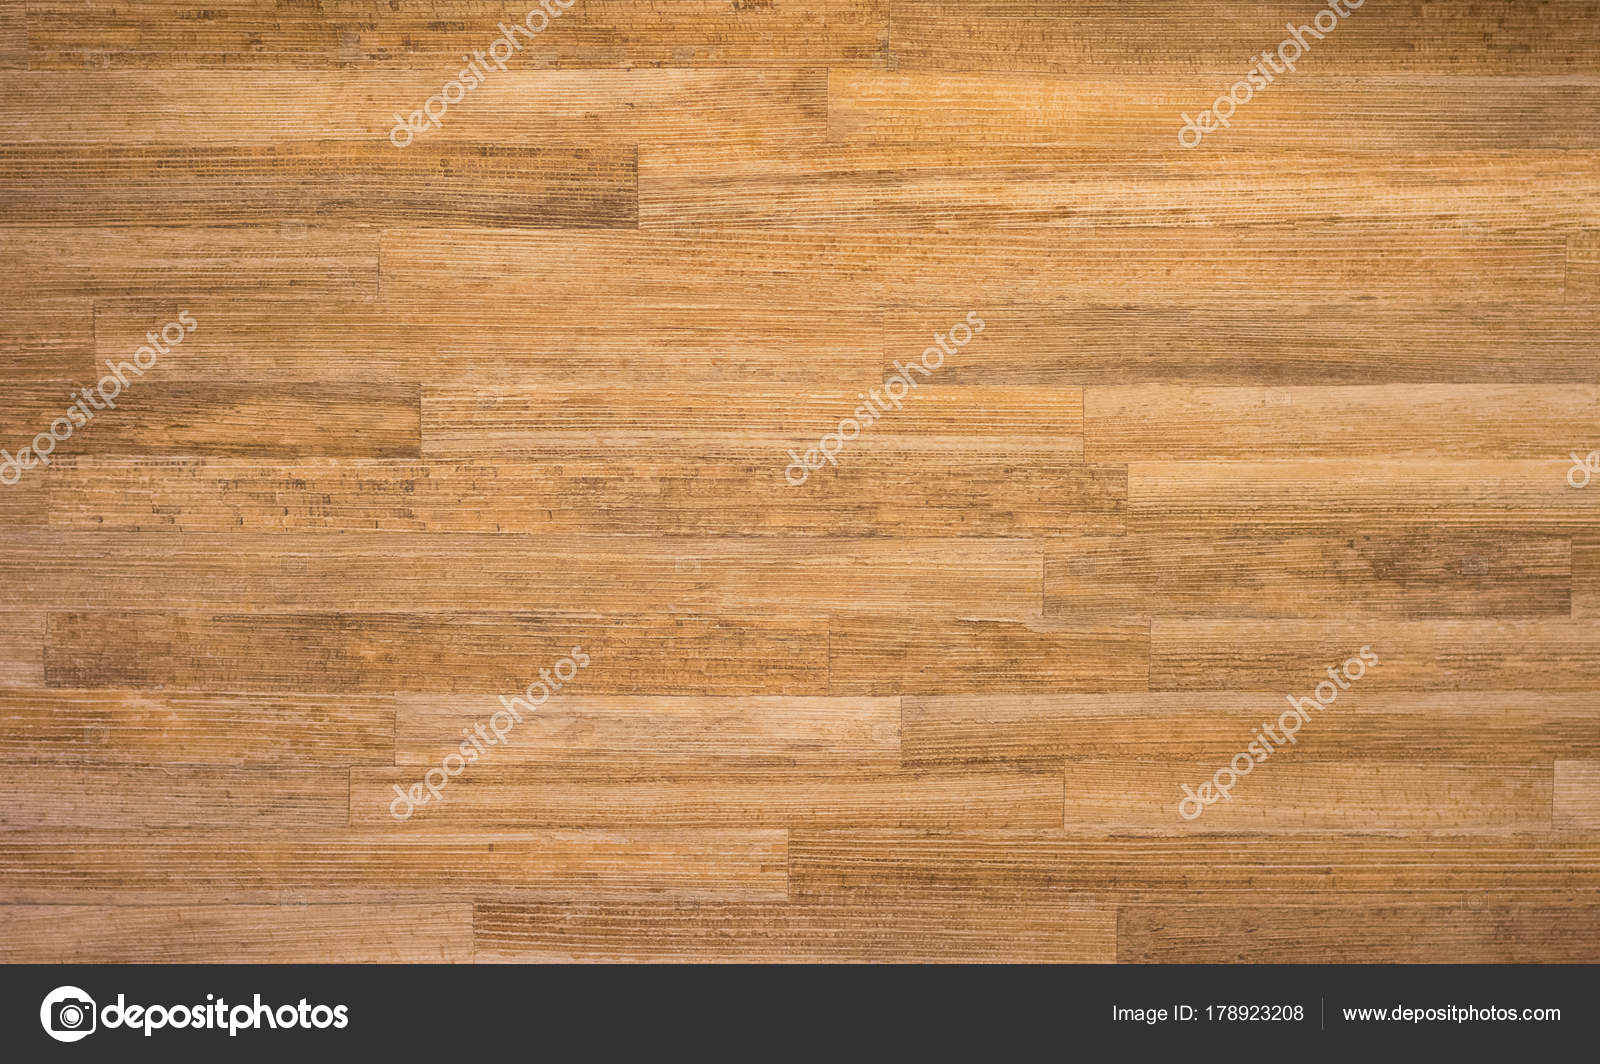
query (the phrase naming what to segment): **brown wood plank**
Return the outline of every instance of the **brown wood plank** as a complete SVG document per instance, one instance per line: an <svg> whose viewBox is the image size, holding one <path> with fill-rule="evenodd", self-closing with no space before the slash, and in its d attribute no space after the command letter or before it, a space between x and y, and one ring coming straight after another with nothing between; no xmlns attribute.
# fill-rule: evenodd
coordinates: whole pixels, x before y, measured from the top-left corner
<svg viewBox="0 0 1600 1064"><path fill-rule="evenodd" d="M461 146L423 141L399 152L388 143L309 139L271 147L51 145L0 147L0 224L73 226L90 216L101 226L281 224L313 216L319 225L481 225L514 228L561 227L634 227L638 214L636 153L630 145Z"/></svg>
<svg viewBox="0 0 1600 1064"><path fill-rule="evenodd" d="M0 832L0 856L8 870L3 901L21 904L211 904L504 901L606 898L638 900L693 899L780 901L785 897L785 832L770 830L716 831L562 831L441 834L420 828L412 831L308 830L250 834L212 831L137 833L106 831L14 831Z"/></svg>
<svg viewBox="0 0 1600 1064"><path fill-rule="evenodd" d="M1431 963L1447 956L1453 964L1594 963L1600 955L1600 907L1581 904L1490 905L1480 904L1428 905L1393 903L1336 906L1274 905L1194 905L1184 901L1119 906L1117 916L1117 952L1120 963L1193 963L1382 964Z"/></svg>
<svg viewBox="0 0 1600 1064"><path fill-rule="evenodd" d="M0 905L0 958L8 962L202 964L224 956L236 964L314 964L332 954L353 963L459 963L473 960L473 907L464 903L289 905Z"/></svg>
<svg viewBox="0 0 1600 1064"><path fill-rule="evenodd" d="M785 484L782 453L777 462L689 458L655 460L639 453L636 464L605 461L448 463L302 460L290 464L202 459L139 460L79 459L63 461L50 473L62 487L49 497L49 522L62 528L216 532L399 531L509 533L615 533L618 529L662 535L814 536L937 535L992 537L1046 535L1059 531L1117 532L1123 529L1128 479L1125 470L1042 456L873 452L869 448L813 475L799 488ZM42 524L43 499L18 499L23 514Z"/></svg>
<svg viewBox="0 0 1600 1064"><path fill-rule="evenodd" d="M1327 619L1236 620L1156 618L1151 625L1150 680L1151 689L1276 689L1307 696L1315 684L1328 681L1324 671L1356 656L1358 648L1369 645L1380 662L1351 684L1399 689L1596 690L1600 685L1600 627L1570 619L1371 620Z"/></svg>
<svg viewBox="0 0 1600 1064"><path fill-rule="evenodd" d="M1013 622L983 618L932 619L908 614L832 616L829 628L829 684L831 693L872 695L959 693L982 691L1090 691L1143 690L1148 685L1149 635L1146 624L1106 622L1097 625L1051 620Z"/></svg>
<svg viewBox="0 0 1600 1064"><path fill-rule="evenodd" d="M1410 384L1367 387L1211 388L1171 385L1087 388L1084 429L1088 458L1101 462L1197 461L1338 458L1349 456L1522 459L1546 457L1560 441L1573 439L1596 427L1600 386L1571 384L1529 385Z"/></svg>
<svg viewBox="0 0 1600 1064"><path fill-rule="evenodd" d="M1554 767L1554 792L1553 818L1556 828L1589 831L1600 830L1600 760L1557 760Z"/></svg>
<svg viewBox="0 0 1600 1064"><path fill-rule="evenodd" d="M1220 765L1244 749L1262 723L1273 723L1287 708L1285 691L1224 692L1187 690L1105 694L1066 694L907 696L902 700L901 751L907 764L1088 759L1163 761ZM1353 684L1315 724L1314 751L1318 760L1498 763L1513 749L1526 761L1550 761L1565 757L1600 758L1600 729L1594 718L1592 693L1580 691L1396 691Z"/></svg>
<svg viewBox="0 0 1600 1064"><path fill-rule="evenodd" d="M1465 615L1569 615L1574 597L1572 544L1568 537L1518 532L1459 532L1418 529L1342 536L1269 533L1256 535L1179 532L1056 538L1047 545L1045 559L1045 615L1172 615L1241 617L1391 614L1409 617Z"/></svg>
<svg viewBox="0 0 1600 1064"><path fill-rule="evenodd" d="M242 836L255 831L343 827L348 822L349 802L345 779L328 769L277 766L266 768L175 767L167 764L122 764L114 766L34 765L13 762L6 766L8 777L16 781L16 793L0 812L0 829L54 829L69 835L84 830L185 830L190 828L232 831Z"/></svg>
<svg viewBox="0 0 1600 1064"><path fill-rule="evenodd" d="M406 690L518 694L578 647L592 659L572 683L588 693L739 694L827 694L827 625L821 619L682 615L571 615L523 613L311 613L288 614L77 611L50 613L44 677L51 687L125 687L228 691L382 693Z"/></svg>
<svg viewBox="0 0 1600 1064"><path fill-rule="evenodd" d="M46 617L42 611L0 610L0 688L38 686L43 684L43 653Z"/></svg>
<svg viewBox="0 0 1600 1064"><path fill-rule="evenodd" d="M374 698L254 695L212 696L195 694L41 689L0 690L0 757L7 761L96 764L160 763L153 776L173 765L217 765L242 767L266 765L316 766L323 771L358 764L393 763L396 705L392 699Z"/></svg>
<svg viewBox="0 0 1600 1064"><path fill-rule="evenodd" d="M30 381L54 382L68 380L76 384L86 384L96 373L93 303L86 299L44 300L19 296L0 304L0 374L9 386L17 382ZM144 343L142 331L138 343ZM137 343L124 349L133 350Z"/></svg>
<svg viewBox="0 0 1600 1064"><path fill-rule="evenodd" d="M642 961L772 963L898 962L903 963L979 962L1106 963L1114 959L1116 914L1112 908L1064 899L1037 898L966 906L912 902L889 906L843 902L797 905L722 903L686 905L481 905L474 914L475 957L482 961L550 962L587 961L616 963Z"/></svg>
<svg viewBox="0 0 1600 1064"><path fill-rule="evenodd" d="M1575 303L1591 303L1600 298L1600 228L1571 233L1568 239L1568 251L1566 281L1566 294L1569 301Z"/></svg>

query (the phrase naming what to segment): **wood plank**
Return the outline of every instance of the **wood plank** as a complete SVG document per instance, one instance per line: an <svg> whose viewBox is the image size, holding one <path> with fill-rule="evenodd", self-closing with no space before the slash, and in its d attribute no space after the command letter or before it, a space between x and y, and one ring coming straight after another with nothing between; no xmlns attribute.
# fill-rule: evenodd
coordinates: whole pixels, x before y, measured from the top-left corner
<svg viewBox="0 0 1600 1064"><path fill-rule="evenodd" d="M858 770L740 768L714 777L703 771L690 778L632 778L612 770L612 778L550 780L535 772L499 765L494 747L488 747L482 761L451 781L437 801L428 795L398 822L392 804L424 775L418 767L351 769L349 784L349 823L359 827L409 830L413 823L439 827L520 829L536 827L769 828L804 826L819 830L870 827L918 827L932 830L1054 827L1062 819L1062 780L1058 771L863 772ZM1544 809L1548 825L1548 769Z"/></svg>
<svg viewBox="0 0 1600 1064"><path fill-rule="evenodd" d="M515 695L579 646L592 658L574 684L588 693L733 694L826 694L827 628L824 621L794 618L675 615L571 615L523 613L309 613L291 614L76 611L50 613L44 676L51 687L151 687L207 691L383 693L407 690Z"/></svg>
<svg viewBox="0 0 1600 1064"><path fill-rule="evenodd" d="M173 765L219 765L223 766L304 765L324 770L358 764L388 764L393 762L396 707L393 700L378 698L255 695L213 696L194 694L40 689L0 690L0 757L7 761L92 764L159 763L163 770Z"/></svg>
<svg viewBox="0 0 1600 1064"><path fill-rule="evenodd" d="M177 0L134 0L130 3L95 2L79 6L57 0L34 0L29 6L33 66L44 69L73 69L88 66L145 69L320 69L391 64L438 67L437 81L449 77L466 50L487 50L504 26L512 27L514 50L505 68L542 67L813 64L881 62L887 43L888 1L803 0L735 7L709 0L676 0L665 7L640 0L588 0L547 18L534 3L497 0L455 0L446 8L398 9L375 0L351 0L290 9L260 0L232 0L218 7ZM494 78L505 76L496 65L484 64Z"/></svg>
<svg viewBox="0 0 1600 1064"><path fill-rule="evenodd" d="M13 592L13 608L48 607L65 600L85 609L228 609L247 604L255 613L338 610L408 615L420 611L518 610L534 603L549 611L629 612L644 602L664 602L688 612L759 611L781 614L870 611L906 606L935 615L985 610L994 615L1033 617L1039 613L1041 555L1036 545L1020 540L939 539L763 541L679 540L664 544L656 537L607 536L575 543L565 537L363 533L280 536L74 532L0 530L0 580Z"/></svg>
<svg viewBox="0 0 1600 1064"><path fill-rule="evenodd" d="M1593 352L1600 343L1600 317L1590 307L1547 304L1472 304L1406 305L1261 299L1242 296L1211 303L1154 302L987 306L985 344L957 349L928 383L932 387L984 385L1102 386L1161 384L1293 386L1416 383L1590 383L1596 378ZM954 320L964 307L908 306L885 316L885 352L912 350L927 342L932 323Z"/></svg>
<svg viewBox="0 0 1600 1064"><path fill-rule="evenodd" d="M981 691L1092 691L1143 690L1148 685L1149 633L1145 624L1107 621L1097 625L1054 620L1010 621L966 617L943 620L905 614L830 617L828 647L830 693L866 695L962 693Z"/></svg>
<svg viewBox="0 0 1600 1064"><path fill-rule="evenodd" d="M383 904L335 905L0 905L0 960L11 963L116 964L203 964L224 956L237 964L307 964L335 956L350 963L461 963L473 960L473 911L468 903Z"/></svg>
<svg viewBox="0 0 1600 1064"><path fill-rule="evenodd" d="M1181 225L1213 226L1365 221L1402 224L1494 226L1560 231L1600 222L1600 153L1592 151L1399 151L1392 153L1290 150L1272 154L1199 151L1153 156L1117 144L1076 154L1071 167L1062 167L1059 149L1054 146L909 144L903 145L846 144L799 148L659 143L643 147L639 159L639 224L646 229L688 225L891 228L895 226L980 229L1041 225L1075 228Z"/></svg>
<svg viewBox="0 0 1600 1064"><path fill-rule="evenodd" d="M1403 837L1340 835L1239 836L1221 835L1174 838L1106 838L1058 832L1018 832L942 835L887 831L792 833L789 845L791 900L801 902L848 894L858 899L921 897L960 898L1014 890L1038 896L1088 892L1102 898L1138 900L1151 894L1180 895L1190 904L1256 897L1356 899L1404 894L1412 904L1452 900L1471 893L1515 892L1525 905L1590 895L1600 863L1600 841L1488 835L1414 834Z"/></svg>
<svg viewBox="0 0 1600 1064"><path fill-rule="evenodd" d="M92 417L56 446L61 459L74 455L211 455L271 458L314 456L366 458L417 457L420 449L420 390L413 384L368 383L355 392L346 384L165 381L160 360L140 377L136 368L122 371L129 387L119 393L115 378L99 394L113 396L114 410L87 410ZM13 436L50 430L53 420L63 419L77 395L71 386L36 384L15 387L6 426ZM129 365L130 351L118 358L117 366Z"/></svg>
<svg viewBox="0 0 1600 1064"><path fill-rule="evenodd" d="M1559 829L1590 831L1600 830L1600 760L1556 760L1554 767L1554 788L1553 815L1555 827Z"/></svg>
<svg viewBox="0 0 1600 1064"><path fill-rule="evenodd" d="M895 698L692 697L578 695L557 695L512 728L497 696L401 696L395 718L393 760L396 765L431 766L458 749L463 733L481 723L495 734L494 760L497 765L535 766L536 777L592 778L622 765L642 776L713 776L787 767L809 769L844 766L859 771L886 771L899 767L899 703Z"/></svg>
<svg viewBox="0 0 1600 1064"><path fill-rule="evenodd" d="M1591 303L1600 298L1600 228L1571 233L1568 239L1568 252L1566 282L1566 293L1569 303Z"/></svg>
<svg viewBox="0 0 1600 1064"><path fill-rule="evenodd" d="M1242 74L1256 54L1277 48L1292 20L1297 27L1311 22L1317 8L1294 0L1268 0L1243 8L1198 6L1175 0L1091 0L1064 6L1040 0L896 0L891 9L891 37L897 70L989 70L1064 73L1098 72L1137 75L1192 69ZM1600 47L1600 7L1590 2L1531 4L1502 0L1465 7L1445 0L1412 0L1353 10L1328 35L1327 53L1313 50L1298 63L1297 70L1384 73L1395 70L1482 74L1591 71L1590 60Z"/></svg>
<svg viewBox="0 0 1600 1064"><path fill-rule="evenodd" d="M1178 141L1184 115L1203 112L1243 74L1243 56L1234 56L1226 73L1158 74L1140 78L1133 93L1124 77L1100 74L971 73L834 69L829 73L828 128L830 141L850 143L1033 144L1092 150L1111 145L1159 156L1185 153ZM1332 143L1344 150L1417 152L1448 144L1459 150L1592 149L1600 146L1600 80L1588 73L1517 76L1469 76L1387 70L1366 75L1308 70L1289 80L1279 80L1244 106L1231 127L1201 141L1204 151L1325 151ZM1280 37L1263 40L1257 48L1274 47Z"/></svg>
<svg viewBox="0 0 1600 1064"><path fill-rule="evenodd" d="M939 963L964 962L1108 963L1115 958L1115 910L1069 899L1034 898L1004 904L956 905L911 902L890 906L841 902L800 905L721 903L686 905L478 905L474 911L474 942L477 961L553 962L832 963L857 962Z"/></svg>
<svg viewBox="0 0 1600 1064"><path fill-rule="evenodd" d="M386 142L398 119L437 94L452 71L431 63L413 70L294 71L230 69L226 78L192 76L177 80L168 71L40 71L0 75L0 94L22 118L11 139L18 144L273 145L309 139ZM610 140L628 144L658 140L821 142L827 131L827 77L822 69L715 70L681 69L564 70L511 69L509 65L445 115L423 139L503 146ZM108 107L119 116L113 128L103 120Z"/></svg>
<svg viewBox="0 0 1600 1064"><path fill-rule="evenodd" d="M770 465L770 476L788 478L789 448L802 455L860 410L859 434L845 445L835 464L849 464L863 452L970 451L1076 459L1082 455L1082 394L1077 390L971 388L916 391L902 388L905 397L892 409L887 388L877 400L882 416L866 421L864 393L761 389L678 391L586 388L494 390L423 389L421 425L424 455L438 460L493 459L584 460L712 456ZM912 370L918 388L926 370Z"/></svg>
<svg viewBox="0 0 1600 1064"><path fill-rule="evenodd" d="M1358 648L1369 644L1380 661L1355 683L1392 689L1593 690L1600 686L1600 628L1571 619L1370 620L1324 619L1237 620L1157 618L1151 624L1150 685L1152 689L1199 689L1278 690L1308 695L1315 684L1326 681L1325 670L1355 656Z"/></svg>
<svg viewBox="0 0 1600 1064"><path fill-rule="evenodd" d="M1518 460L1366 459L1193 462L1133 462L1128 465L1130 528L1145 531L1211 528L1365 532L1377 527L1425 527L1459 529L1515 529L1580 533L1600 528L1600 492L1574 491L1565 480L1572 460L1559 454L1560 443L1552 439L1551 458Z"/></svg>
<svg viewBox="0 0 1600 1064"><path fill-rule="evenodd" d="M548 299L762 303L774 301L858 304L865 299L895 300L909 291L930 302L960 303L981 313L987 304L1147 298L1195 299L1261 292L1265 278L1278 296L1392 299L1396 293L1427 292L1437 299L1492 283L1499 298L1561 303L1566 273L1566 239L1560 234L1463 233L1432 229L1334 225L1297 227L1292 233L1265 228L1017 229L992 234L976 256L969 233L839 230L550 231L391 229L384 232L380 259L386 297L437 298L444 294L513 299L538 290Z"/></svg>
<svg viewBox="0 0 1600 1064"><path fill-rule="evenodd" d="M28 68L29 50L28 27L26 17L26 0L0 0L0 70L12 69L20 70Z"/></svg>
<svg viewBox="0 0 1600 1064"><path fill-rule="evenodd" d="M1263 722L1273 723L1287 707L1283 692L1152 691L1139 693L912 696L902 698L901 751L906 764L1104 759L1220 765L1243 749ZM1594 696L1588 692L1463 690L1440 692L1397 691L1354 685L1339 695L1335 710L1316 719L1315 748L1317 758L1346 763L1358 761L1500 763L1512 749L1529 762L1575 757L1600 759L1600 729L1594 721Z"/></svg>
<svg viewBox="0 0 1600 1064"><path fill-rule="evenodd" d="M1600 385L1409 384L1366 387L1212 388L1172 385L1089 388L1085 391L1084 432L1088 458L1099 462L1248 460L1331 458L1364 455L1394 459L1406 457L1514 459L1546 457L1559 442L1576 438L1595 427L1600 406Z"/></svg>
<svg viewBox="0 0 1600 1064"><path fill-rule="evenodd" d="M1201 808L1185 797L1209 781L1240 752L1250 762L1251 731L1238 733L1235 750L1215 761L1171 762L1069 760L1066 764L1066 828L1072 832L1109 835L1294 834L1309 832L1351 832L1405 835L1428 832L1535 834L1551 830L1552 775L1549 762L1473 764L1330 760L1312 723L1291 747L1276 750L1231 785L1229 798Z"/></svg>
<svg viewBox="0 0 1600 1064"><path fill-rule="evenodd" d="M9 609L0 610L0 688L43 685L43 651L45 635L46 615L40 611L20 611ZM0 493L0 500L7 496Z"/></svg>
<svg viewBox="0 0 1600 1064"><path fill-rule="evenodd" d="M62 461L52 473L62 488L49 496L49 523L62 528L223 532L381 531L606 534L623 527L634 532L681 536L1027 536L1074 530L1116 533L1123 528L1128 483L1125 470L1042 456L931 454L920 450L903 453L863 451L810 477L800 489L786 485L781 467L730 459L647 459L621 464L609 461L445 463L306 459L284 464L215 459L130 460L81 458ZM32 523L42 523L42 498L31 502Z"/></svg>
<svg viewBox="0 0 1600 1064"><path fill-rule="evenodd" d="M1409 617L1465 615L1569 615L1574 595L1572 543L1567 537L1534 533L1407 530L1333 536L1284 534L1134 533L1118 537L1059 537L1048 542L1045 555L1045 616L1168 615L1247 617L1393 614Z"/></svg>
<svg viewBox="0 0 1600 1064"><path fill-rule="evenodd" d="M271 146L20 145L0 148L0 224L72 226L91 216L101 226L193 225L224 226L283 223L311 216L321 225L479 225L505 227L634 227L638 219L636 150L624 145L465 146L423 141L399 152L386 142L309 139Z"/></svg>
<svg viewBox="0 0 1600 1064"><path fill-rule="evenodd" d="M317 830L262 833L199 831L140 833L101 831L1 831L0 858L8 870L4 900L19 904L249 904L385 902L443 903L476 900L715 899L753 901L784 901L786 840L784 831L559 831L438 834L419 827L408 831Z"/></svg>
<svg viewBox="0 0 1600 1064"><path fill-rule="evenodd" d="M881 384L881 312L875 308L826 308L807 305L743 307L654 305L599 306L587 300L543 304L537 317L506 313L503 304L486 300L416 301L219 300L206 306L204 325L160 361L163 380L337 381L364 386L375 380L447 387L629 387L648 380L678 386L756 384L863 390ZM143 304L105 301L96 305L96 361L125 355L144 341L149 315Z"/></svg>
<svg viewBox="0 0 1600 1064"><path fill-rule="evenodd" d="M377 289L377 234L364 230L310 230L286 238L275 231L212 228L0 226L0 258L12 266L0 288L0 296L11 300L24 291L44 296L93 297L113 291L117 297L179 301L186 295L220 293L337 295L350 299L375 297Z"/></svg>
<svg viewBox="0 0 1600 1064"><path fill-rule="evenodd" d="M1600 534L1575 538L1572 548L1572 613L1574 617L1600 618ZM1578 451L1579 458L1586 459L1588 452ZM1586 493L1589 489L1576 489Z"/></svg>
<svg viewBox="0 0 1600 1064"><path fill-rule="evenodd" d="M1120 906L1117 913L1119 963L1373 964L1431 963L1446 957L1458 964L1557 963L1594 963L1600 955L1600 908L1592 905L1420 905L1397 903L1332 906L1276 905L1267 906L1199 905L1176 901Z"/></svg>
<svg viewBox="0 0 1600 1064"><path fill-rule="evenodd" d="M263 768L176 767L168 764L127 764L110 766L44 765L11 762L5 766L9 777L17 781L16 794L0 812L0 829L56 829L69 834L88 829L149 830L213 829L230 831L242 836L258 830L343 827L347 822L349 809L347 784L340 774L326 769L278 766Z"/></svg>

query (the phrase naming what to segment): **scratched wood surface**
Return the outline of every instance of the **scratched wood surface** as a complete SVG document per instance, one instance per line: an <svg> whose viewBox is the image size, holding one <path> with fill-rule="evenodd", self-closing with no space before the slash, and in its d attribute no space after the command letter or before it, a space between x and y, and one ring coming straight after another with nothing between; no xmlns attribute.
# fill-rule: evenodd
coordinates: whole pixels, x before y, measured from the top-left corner
<svg viewBox="0 0 1600 1064"><path fill-rule="evenodd" d="M0 487L0 756L13 792L0 811L0 961L1600 961L1600 469L1581 465L1600 445L1600 1L1406 0L1357 8L1192 150L1177 133L1318 10L1313 0L1227 5L1158 0L576 0L548 11L510 1L0 0L0 459L51 449ZM493 55L501 24L522 26L424 131L395 131L479 51ZM809 471L805 456L865 403L875 421ZM1261 746L1264 727L1326 690L1290 740ZM147 370L118 372L147 344L166 348ZM1195 818L1179 799L1210 782ZM1250 771L1215 792L1242 753Z"/></svg>

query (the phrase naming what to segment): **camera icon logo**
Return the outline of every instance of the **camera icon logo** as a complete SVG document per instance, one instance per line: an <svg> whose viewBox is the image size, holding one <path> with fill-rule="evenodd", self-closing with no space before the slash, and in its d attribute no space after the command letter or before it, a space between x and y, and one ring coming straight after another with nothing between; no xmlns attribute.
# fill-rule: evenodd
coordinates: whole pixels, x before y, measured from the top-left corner
<svg viewBox="0 0 1600 1064"><path fill-rule="evenodd" d="M97 1008L92 998L78 987L63 986L52 991L45 997L40 1010L41 1022L47 1034L58 1041L67 1042L78 1041L94 1031L97 1024Z"/></svg>

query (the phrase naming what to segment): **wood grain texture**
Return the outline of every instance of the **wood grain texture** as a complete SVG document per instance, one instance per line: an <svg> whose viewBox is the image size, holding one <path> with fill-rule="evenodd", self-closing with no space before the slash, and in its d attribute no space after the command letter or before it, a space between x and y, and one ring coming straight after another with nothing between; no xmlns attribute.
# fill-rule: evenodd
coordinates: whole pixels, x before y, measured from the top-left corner
<svg viewBox="0 0 1600 1064"><path fill-rule="evenodd" d="M1600 0L1384 0L1354 9L1192 147L1179 134L1317 10L1297 0L1229 4L1147 0L560 0L544 9L503 0L0 0L0 688L0 756L17 792L0 810L0 959L9 962L1600 962L1600 489L1571 468L1600 443ZM184 312L199 324L81 426L67 406ZM1229 765L1231 794L1191 820L1179 800Z"/></svg>

